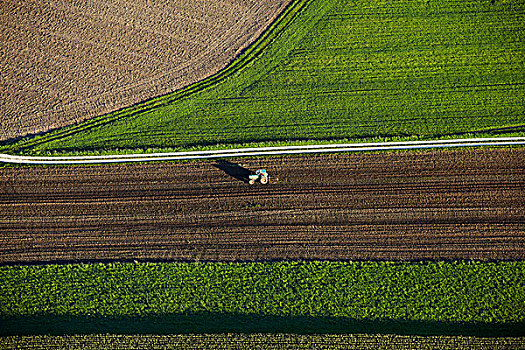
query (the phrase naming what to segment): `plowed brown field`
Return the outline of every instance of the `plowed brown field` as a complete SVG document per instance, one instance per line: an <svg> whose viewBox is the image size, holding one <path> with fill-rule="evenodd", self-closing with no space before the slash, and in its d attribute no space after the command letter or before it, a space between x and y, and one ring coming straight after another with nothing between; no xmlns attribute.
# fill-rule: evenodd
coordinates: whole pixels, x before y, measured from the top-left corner
<svg viewBox="0 0 525 350"><path fill-rule="evenodd" d="M128 106L175 90L209 76L227 65L240 51L254 41L288 4L290 0L267 0L262 3L256 0L180 0L162 1L140 0L10 0L0 2L0 140L36 133L63 126Z"/></svg>
<svg viewBox="0 0 525 350"><path fill-rule="evenodd" d="M70 167L0 168L0 263L25 263L59 261L120 260L144 259L161 260L204 260L217 261L285 259L374 259L405 260L432 259L525 259L525 148L447 151L262 158L236 160L247 169L267 168L272 177L270 185L251 186L240 180L243 170L227 163L199 162Z"/></svg>

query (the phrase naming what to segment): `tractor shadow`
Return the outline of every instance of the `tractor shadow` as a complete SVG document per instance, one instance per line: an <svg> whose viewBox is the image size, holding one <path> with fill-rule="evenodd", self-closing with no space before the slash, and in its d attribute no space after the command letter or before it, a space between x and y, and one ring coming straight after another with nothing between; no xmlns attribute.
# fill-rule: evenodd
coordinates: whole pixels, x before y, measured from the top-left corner
<svg viewBox="0 0 525 350"><path fill-rule="evenodd" d="M228 175L243 182L248 183L249 181L249 176L256 173L239 165L225 160L221 160L214 164L213 166L223 171Z"/></svg>

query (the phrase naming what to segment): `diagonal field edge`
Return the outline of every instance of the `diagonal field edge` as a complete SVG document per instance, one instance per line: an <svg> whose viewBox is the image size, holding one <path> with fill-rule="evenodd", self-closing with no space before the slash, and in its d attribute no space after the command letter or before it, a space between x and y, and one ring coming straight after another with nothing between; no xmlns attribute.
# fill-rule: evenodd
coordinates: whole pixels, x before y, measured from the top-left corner
<svg viewBox="0 0 525 350"><path fill-rule="evenodd" d="M0 146L5 146L9 151L23 150L72 135L85 130L103 126L123 119L131 117L174 102L192 95L215 85L244 69L261 54L263 50L277 38L289 25L313 0L292 0L277 18L263 32L259 38L245 49L228 65L220 71L209 77L171 93L156 97L133 105L108 114L101 115L80 123L59 128L38 134L28 135L14 139L0 142Z"/></svg>

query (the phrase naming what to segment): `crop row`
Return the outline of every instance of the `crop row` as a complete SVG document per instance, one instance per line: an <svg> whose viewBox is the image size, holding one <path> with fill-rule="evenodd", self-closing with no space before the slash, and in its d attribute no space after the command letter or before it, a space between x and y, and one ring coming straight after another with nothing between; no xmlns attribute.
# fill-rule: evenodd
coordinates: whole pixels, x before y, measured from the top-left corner
<svg viewBox="0 0 525 350"><path fill-rule="evenodd" d="M269 262L265 263L197 263L87 264L32 266L5 266L0 268L0 315L4 317L30 317L35 315L68 316L91 316L109 317L180 314L256 315L271 317L339 317L360 320L396 320L454 322L521 322L525 320L525 310L522 306L525 302L525 262L503 262L493 263L459 262L399 263L377 262Z"/></svg>
<svg viewBox="0 0 525 350"><path fill-rule="evenodd" d="M181 335L124 335L97 334L93 335L55 336L34 336L6 337L0 338L0 347L5 350L26 349L72 349L77 350L90 349L105 349L109 350L126 349L215 349L219 350L232 349L271 349L288 350L304 349L327 350L364 350L386 348L394 350L415 349L427 349L456 350L465 349L480 350L484 349L503 350L516 350L525 348L525 338L488 338L457 336L428 336L370 335L362 334L344 335L254 334L203 334Z"/></svg>

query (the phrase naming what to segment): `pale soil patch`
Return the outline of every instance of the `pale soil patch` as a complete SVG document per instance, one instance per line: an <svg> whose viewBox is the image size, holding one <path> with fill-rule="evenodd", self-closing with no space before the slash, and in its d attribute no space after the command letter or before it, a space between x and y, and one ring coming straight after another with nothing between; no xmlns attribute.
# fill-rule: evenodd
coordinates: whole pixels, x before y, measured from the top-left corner
<svg viewBox="0 0 525 350"><path fill-rule="evenodd" d="M168 0L162 1L140 0L18 0L8 1L2 0L0 7L0 140L41 132L67 125L122 108L176 90L211 75L227 65L244 48L254 41L288 4L290 0Z"/></svg>

